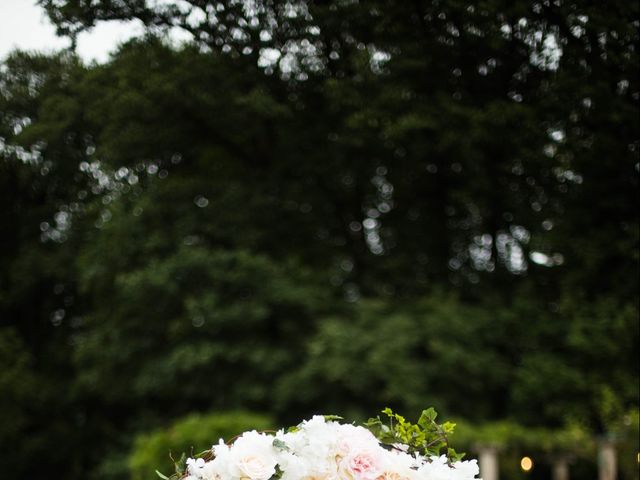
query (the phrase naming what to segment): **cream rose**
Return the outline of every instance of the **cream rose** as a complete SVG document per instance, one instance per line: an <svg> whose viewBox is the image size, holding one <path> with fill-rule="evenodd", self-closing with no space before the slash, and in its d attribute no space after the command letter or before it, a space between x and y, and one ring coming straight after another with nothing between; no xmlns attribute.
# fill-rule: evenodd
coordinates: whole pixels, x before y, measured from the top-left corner
<svg viewBox="0 0 640 480"><path fill-rule="evenodd" d="M246 433L237 439L230 450L227 459L227 468L233 479L250 480L268 480L276 473L277 457L272 444L274 438L253 431Z"/></svg>
<svg viewBox="0 0 640 480"><path fill-rule="evenodd" d="M267 480L275 474L275 463L270 458L266 458L263 456L249 455L238 460L237 466L241 473L240 478L247 478L253 480Z"/></svg>

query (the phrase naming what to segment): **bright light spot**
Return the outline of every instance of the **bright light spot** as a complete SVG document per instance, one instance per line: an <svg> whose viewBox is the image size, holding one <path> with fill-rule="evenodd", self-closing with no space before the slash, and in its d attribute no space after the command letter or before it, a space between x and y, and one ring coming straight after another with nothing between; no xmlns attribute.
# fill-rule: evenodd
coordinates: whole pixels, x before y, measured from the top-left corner
<svg viewBox="0 0 640 480"><path fill-rule="evenodd" d="M564 130L560 129L552 129L554 130L549 130L549 136L556 142L563 142L566 137Z"/></svg>
<svg viewBox="0 0 640 480"><path fill-rule="evenodd" d="M526 472L532 470L533 466L533 462L531 458L526 456L521 459L520 464L521 469Z"/></svg>
<svg viewBox="0 0 640 480"><path fill-rule="evenodd" d="M204 208L208 206L209 202L209 200L205 197L201 195L198 195L198 196L194 198L194 203L200 208Z"/></svg>
<svg viewBox="0 0 640 480"><path fill-rule="evenodd" d="M282 54L279 50L272 48L262 48L259 52L258 66L262 67L262 68L275 66Z"/></svg>
<svg viewBox="0 0 640 480"><path fill-rule="evenodd" d="M271 40L272 38L272 36L270 32L266 30L262 30L259 35L261 41L263 42L267 42Z"/></svg>
<svg viewBox="0 0 640 480"><path fill-rule="evenodd" d="M548 255L537 251L533 251L529 254L529 258L535 263L539 265L547 267L551 267L558 266L564 264L564 256L560 253L553 253L552 255Z"/></svg>
<svg viewBox="0 0 640 480"><path fill-rule="evenodd" d="M529 254L531 260L535 263L541 265L550 266L551 261L549 256L539 252L534 251Z"/></svg>
<svg viewBox="0 0 640 480"><path fill-rule="evenodd" d="M368 218L363 221L363 226L367 229L375 229L377 225L377 221L371 218Z"/></svg>

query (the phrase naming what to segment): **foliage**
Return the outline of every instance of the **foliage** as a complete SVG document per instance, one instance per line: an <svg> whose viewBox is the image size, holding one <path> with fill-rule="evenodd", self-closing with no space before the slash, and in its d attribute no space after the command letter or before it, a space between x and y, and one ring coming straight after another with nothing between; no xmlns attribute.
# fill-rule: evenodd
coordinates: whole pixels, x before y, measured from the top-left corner
<svg viewBox="0 0 640 480"><path fill-rule="evenodd" d="M407 445L407 452L411 454L417 453L424 456L440 456L443 449L450 462L459 461L464 457L464 453L458 453L449 446L448 437L454 433L455 423L447 422L440 424L436 423L437 412L432 407L422 412L417 424L410 423L402 416L394 412L388 407L381 412L389 418L389 425L381 421L380 417L371 418L364 424L378 439L381 443L391 446L398 444Z"/></svg>
<svg viewBox="0 0 640 480"><path fill-rule="evenodd" d="M357 419L385 405L417 414L426 400L445 413L477 424L508 419L530 428L560 429L578 424L597 435L613 429L638 403L638 225L636 208L639 158L638 5L634 2L482 2L269 2L257 0L253 11L242 2L90 2L40 0L61 33L73 35L102 21L138 19L150 33L122 46L105 65L85 65L73 54L12 53L0 66L0 382L4 395L0 439L20 448L0 454L0 469L20 479L53 470L66 479L123 478L133 438L192 412L239 408L270 412L281 424L326 409ZM178 25L194 37L180 47L166 44L157 33Z"/></svg>
<svg viewBox="0 0 640 480"><path fill-rule="evenodd" d="M32 370L28 367L31 359L14 329L2 329L0 333L0 389L3 393L0 406L0 422L3 426L0 432L0 438L3 444L16 444L20 439L25 437L30 427L30 420L28 412L25 407L34 396L37 383ZM2 455L2 462L8 469L15 470L17 467L15 458L9 455Z"/></svg>
<svg viewBox="0 0 640 480"><path fill-rule="evenodd" d="M193 414L172 423L169 427L139 435L136 439L129 460L129 466L132 480L145 480L153 477L155 468L161 471L170 471L175 467L170 460L169 453L176 462L180 460L180 453L184 452L189 456L206 449L210 449L212 444L221 438L229 439L243 431L252 429L261 430L266 430L273 427L273 420L265 416L246 412L226 412L207 414Z"/></svg>
<svg viewBox="0 0 640 480"><path fill-rule="evenodd" d="M635 405L637 398L634 367L612 375L610 363L594 359L615 356L629 366L633 365L637 348L631 335L624 340L624 332L634 332L637 310L628 304L614 307L607 301L596 303L571 303L571 309L552 313L542 310L533 302L521 296L506 308L467 305L448 295L435 294L410 303L362 301L354 312L322 320L317 333L308 343L306 361L290 378L285 380L278 395L289 405L329 405L333 410L341 406L352 415L362 415L363 410L384 403L417 413L424 398L449 415L456 414L471 421L479 422L510 417L529 427L543 425L555 428L578 423L603 430L609 429L609 418L620 418L624 412L622 405ZM615 391L617 395L609 396L611 414L606 414L599 400L603 391ZM368 394L373 388L377 391L375 398Z"/></svg>
<svg viewBox="0 0 640 480"><path fill-rule="evenodd" d="M514 421L504 420L503 421L474 424L465 421L457 422L460 433L456 439L463 448L476 450L479 446L485 446L497 448L501 450L512 450L550 456L557 455L578 455L585 458L592 458L596 453L596 444L592 434L582 426L576 424L554 429L539 427L526 427Z"/></svg>

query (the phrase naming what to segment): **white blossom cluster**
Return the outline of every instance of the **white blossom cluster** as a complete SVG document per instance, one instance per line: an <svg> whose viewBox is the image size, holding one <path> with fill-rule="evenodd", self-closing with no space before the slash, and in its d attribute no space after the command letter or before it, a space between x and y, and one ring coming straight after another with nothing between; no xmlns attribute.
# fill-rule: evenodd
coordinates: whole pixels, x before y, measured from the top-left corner
<svg viewBox="0 0 640 480"><path fill-rule="evenodd" d="M445 456L425 458L419 455L410 455L402 450L402 445L392 449L383 448L373 434L365 428L326 420L321 416L315 416L301 424L295 431L289 432L280 431L273 435L249 431L238 437L232 445L227 445L221 440L219 444L212 447L214 459L208 462L201 458L187 460L187 480L268 480L272 479L293 480L474 480L479 471L476 460L462 461L449 464Z"/></svg>

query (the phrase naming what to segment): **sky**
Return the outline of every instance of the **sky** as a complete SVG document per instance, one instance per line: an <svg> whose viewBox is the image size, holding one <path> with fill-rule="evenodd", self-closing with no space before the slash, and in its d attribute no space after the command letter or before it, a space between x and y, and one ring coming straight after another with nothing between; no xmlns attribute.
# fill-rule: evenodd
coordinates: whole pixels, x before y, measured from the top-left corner
<svg viewBox="0 0 640 480"><path fill-rule="evenodd" d="M70 43L68 39L56 37L54 27L46 16L44 10L36 4L36 0L0 0L0 60L5 58L8 53L16 48L49 52L68 47ZM79 35L77 47L77 52L86 62L97 61L102 63L108 59L110 53L116 48L118 44L134 36L140 35L143 29L141 25L133 22L104 22L99 24L90 31Z"/></svg>

